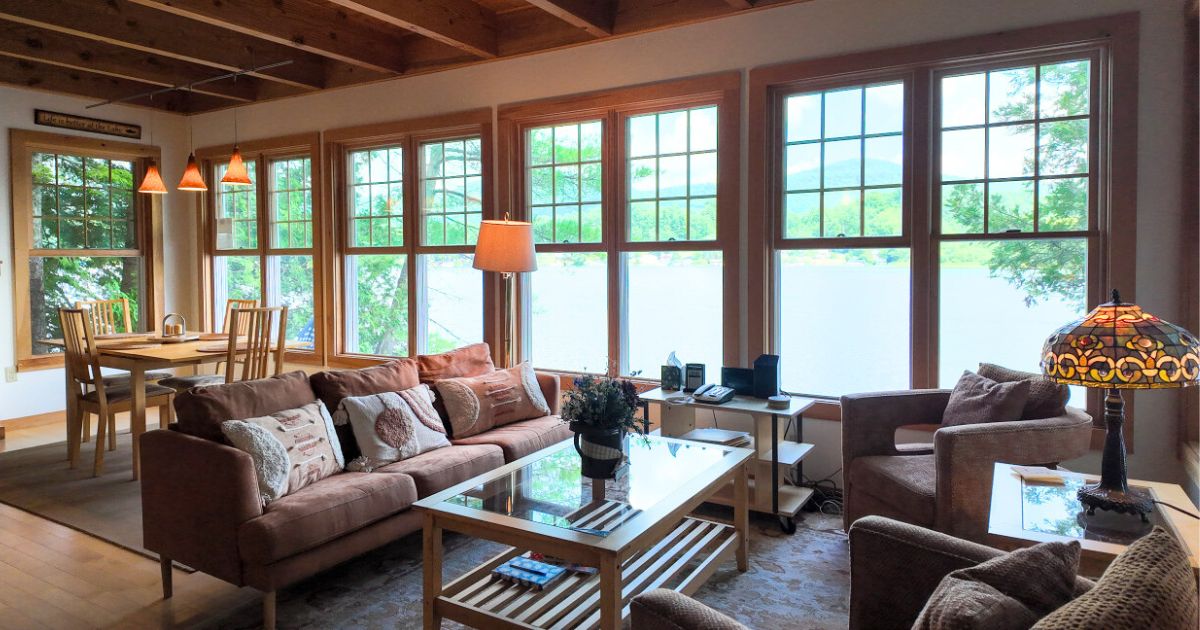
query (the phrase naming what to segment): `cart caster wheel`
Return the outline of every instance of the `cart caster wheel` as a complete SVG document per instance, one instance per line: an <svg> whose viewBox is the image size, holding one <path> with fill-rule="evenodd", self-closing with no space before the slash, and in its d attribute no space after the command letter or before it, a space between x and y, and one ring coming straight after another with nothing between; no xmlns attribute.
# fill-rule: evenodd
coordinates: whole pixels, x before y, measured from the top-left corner
<svg viewBox="0 0 1200 630"><path fill-rule="evenodd" d="M794 518L790 517L779 517L781 529L784 533L791 535L795 533L797 528Z"/></svg>

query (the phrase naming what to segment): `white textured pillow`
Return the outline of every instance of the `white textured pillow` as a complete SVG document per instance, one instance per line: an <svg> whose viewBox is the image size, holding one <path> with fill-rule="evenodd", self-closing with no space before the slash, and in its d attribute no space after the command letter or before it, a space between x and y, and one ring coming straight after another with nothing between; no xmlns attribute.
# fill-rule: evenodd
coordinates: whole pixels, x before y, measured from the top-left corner
<svg viewBox="0 0 1200 630"><path fill-rule="evenodd" d="M393 392L343 399L340 406L349 419L355 439L362 454L373 467L413 457L422 453L450 445L440 421L432 406L433 393L428 385L421 385L402 392Z"/></svg>
<svg viewBox="0 0 1200 630"><path fill-rule="evenodd" d="M263 505L287 494L290 459L283 443L265 428L260 425L237 420L223 422L220 429L232 445L251 456Z"/></svg>

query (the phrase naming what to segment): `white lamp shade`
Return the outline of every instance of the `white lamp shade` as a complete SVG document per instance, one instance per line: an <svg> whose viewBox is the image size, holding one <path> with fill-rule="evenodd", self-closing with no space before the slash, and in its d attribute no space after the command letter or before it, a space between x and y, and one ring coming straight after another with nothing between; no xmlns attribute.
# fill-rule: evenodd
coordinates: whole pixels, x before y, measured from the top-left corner
<svg viewBox="0 0 1200 630"><path fill-rule="evenodd" d="M504 273L530 272L537 270L531 223L527 222L503 220L483 220L481 225L474 256L473 267L480 270Z"/></svg>

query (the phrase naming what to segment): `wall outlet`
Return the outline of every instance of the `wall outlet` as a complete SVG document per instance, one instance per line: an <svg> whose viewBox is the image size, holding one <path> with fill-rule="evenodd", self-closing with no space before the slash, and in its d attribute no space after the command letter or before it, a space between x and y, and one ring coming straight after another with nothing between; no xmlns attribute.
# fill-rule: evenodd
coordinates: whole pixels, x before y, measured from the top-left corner
<svg viewBox="0 0 1200 630"><path fill-rule="evenodd" d="M17 370L16 366L9 366L5 368L4 374L6 382L17 382Z"/></svg>

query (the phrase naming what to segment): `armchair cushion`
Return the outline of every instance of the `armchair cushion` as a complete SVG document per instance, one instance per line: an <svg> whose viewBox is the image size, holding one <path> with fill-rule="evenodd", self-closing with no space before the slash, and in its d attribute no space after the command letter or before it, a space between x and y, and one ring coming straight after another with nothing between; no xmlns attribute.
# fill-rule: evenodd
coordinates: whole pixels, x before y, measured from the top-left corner
<svg viewBox="0 0 1200 630"><path fill-rule="evenodd" d="M987 422L1003 422L1019 420L1029 395L1030 383L1024 380L1001 383L965 370L951 393L942 420L943 426L954 426Z"/></svg>
<svg viewBox="0 0 1200 630"><path fill-rule="evenodd" d="M988 363L980 363L978 371L980 376L1002 383L1024 380L1030 383L1029 394L1020 419L1027 420L1053 417L1063 415L1070 393L1069 388L1039 374L1011 369Z"/></svg>
<svg viewBox="0 0 1200 630"><path fill-rule="evenodd" d="M691 630L695 629L716 630L747 630L745 626L691 598L673 590L660 588L645 593L634 598L630 603L631 627L635 630Z"/></svg>
<svg viewBox="0 0 1200 630"><path fill-rule="evenodd" d="M1000 556L973 567L955 570L943 578L918 617L914 630L968 630L974 628L993 630L1024 630L1049 613L1071 600L1074 594L1080 551L1079 542L1072 541L1068 543L1048 542Z"/></svg>
<svg viewBox="0 0 1200 630"><path fill-rule="evenodd" d="M936 469L935 455L914 455L910 456L870 456L857 458L851 462L849 476L856 495L855 500L861 508L863 497L869 496L879 510L866 511L894 516L908 522L932 527L935 521Z"/></svg>
<svg viewBox="0 0 1200 630"><path fill-rule="evenodd" d="M1188 630L1197 628L1197 587L1187 554L1171 533L1157 526L1151 533L1136 541L1115 559L1092 589L1046 616L1032 627L1036 630L1123 628L1154 628L1164 630Z"/></svg>

